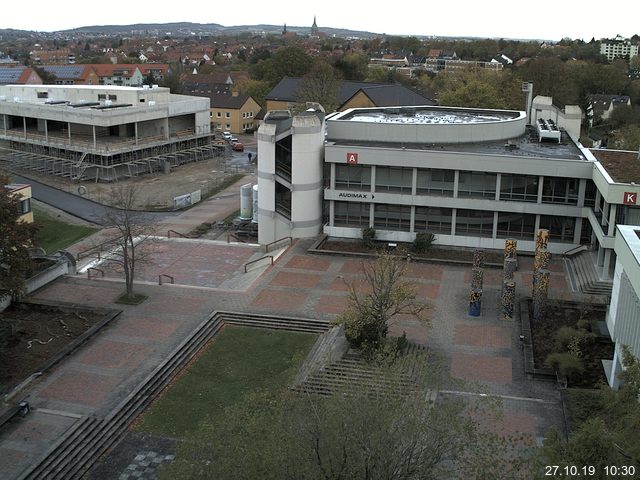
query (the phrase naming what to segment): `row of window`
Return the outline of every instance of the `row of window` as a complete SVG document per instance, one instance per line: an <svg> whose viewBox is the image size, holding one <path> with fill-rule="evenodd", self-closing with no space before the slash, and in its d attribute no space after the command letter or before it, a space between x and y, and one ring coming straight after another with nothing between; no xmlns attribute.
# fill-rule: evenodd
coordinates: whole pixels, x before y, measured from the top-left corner
<svg viewBox="0 0 640 480"><path fill-rule="evenodd" d="M482 210L456 209L455 234L459 236L493 237L494 223L494 212ZM534 239L536 215L532 214L505 212L498 212L496 227L496 238L512 238L530 240ZM451 235L452 229L453 209L437 207L415 207L414 232L425 231L433 233ZM406 205L374 204L373 227L382 230L411 231L411 207ZM338 226L362 228L370 226L370 204L363 203L334 201L334 225ZM564 217L540 215L539 228L549 229L551 239L560 242L573 243L576 218L572 217Z"/></svg>
<svg viewBox="0 0 640 480"><path fill-rule="evenodd" d="M242 114L242 118L253 118L254 114L254 112L243 112ZM224 112L224 117L227 118L231 118L231 112ZM216 112L216 118L222 118L222 112L217 111L219 112Z"/></svg>
<svg viewBox="0 0 640 480"><path fill-rule="evenodd" d="M539 176L502 174L500 182L499 200L538 202ZM439 169L417 169L416 190L417 195L432 195L454 197L455 171ZM458 197L496 199L497 173L460 171L458 181ZM551 203L571 205L578 205L579 178L545 177L542 189L542 203ZM380 167L376 168L375 183L375 191L411 194L413 182L413 168L397 167ZM335 188L342 190L371 190L371 166L335 165Z"/></svg>

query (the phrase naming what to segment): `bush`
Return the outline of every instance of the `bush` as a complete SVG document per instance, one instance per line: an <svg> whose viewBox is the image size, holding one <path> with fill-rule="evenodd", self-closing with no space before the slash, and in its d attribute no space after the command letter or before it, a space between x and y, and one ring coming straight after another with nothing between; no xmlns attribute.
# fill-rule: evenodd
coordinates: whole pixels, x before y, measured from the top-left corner
<svg viewBox="0 0 640 480"><path fill-rule="evenodd" d="M436 238L434 234L426 232L420 232L416 234L416 237L413 243L413 251L416 253L421 254L425 253L430 250Z"/></svg>
<svg viewBox="0 0 640 480"><path fill-rule="evenodd" d="M576 329L571 327L563 326L556 332L555 337L559 350L566 350L572 353L576 356L580 356L579 353L585 346L593 342L597 335L585 329Z"/></svg>
<svg viewBox="0 0 640 480"><path fill-rule="evenodd" d="M344 325L345 335L351 346L355 348L367 348L374 349L378 347L381 339L385 336L388 329L386 325L381 325L374 321L369 317L352 310L348 308L338 320Z"/></svg>
<svg viewBox="0 0 640 480"><path fill-rule="evenodd" d="M362 229L362 241L363 245L367 248L375 248L375 242L376 230L371 227L367 227Z"/></svg>
<svg viewBox="0 0 640 480"><path fill-rule="evenodd" d="M584 366L581 359L567 352L562 353L553 353L548 356L545 362L547 366L555 371L560 375L569 379L574 378L584 372Z"/></svg>

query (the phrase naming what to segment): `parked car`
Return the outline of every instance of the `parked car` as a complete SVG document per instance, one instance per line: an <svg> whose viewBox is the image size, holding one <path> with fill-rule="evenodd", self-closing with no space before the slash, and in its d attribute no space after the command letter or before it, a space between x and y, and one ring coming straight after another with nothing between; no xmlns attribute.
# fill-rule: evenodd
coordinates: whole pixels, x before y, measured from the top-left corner
<svg viewBox="0 0 640 480"><path fill-rule="evenodd" d="M232 132L226 131L225 130L222 134L222 135L225 140L229 140L233 137L231 133Z"/></svg>
<svg viewBox="0 0 640 480"><path fill-rule="evenodd" d="M238 138L233 136L232 136L228 139L231 144L239 143L238 142Z"/></svg>
<svg viewBox="0 0 640 480"><path fill-rule="evenodd" d="M242 143L236 142L232 147L234 151L243 152L244 150L244 146Z"/></svg>

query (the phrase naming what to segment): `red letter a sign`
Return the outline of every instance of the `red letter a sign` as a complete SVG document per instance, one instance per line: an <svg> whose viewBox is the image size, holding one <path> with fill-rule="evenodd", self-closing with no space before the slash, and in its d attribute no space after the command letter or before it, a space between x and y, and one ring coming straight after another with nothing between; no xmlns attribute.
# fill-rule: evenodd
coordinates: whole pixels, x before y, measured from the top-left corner
<svg viewBox="0 0 640 480"><path fill-rule="evenodd" d="M357 164L358 162L358 153L347 153L347 163L350 164Z"/></svg>

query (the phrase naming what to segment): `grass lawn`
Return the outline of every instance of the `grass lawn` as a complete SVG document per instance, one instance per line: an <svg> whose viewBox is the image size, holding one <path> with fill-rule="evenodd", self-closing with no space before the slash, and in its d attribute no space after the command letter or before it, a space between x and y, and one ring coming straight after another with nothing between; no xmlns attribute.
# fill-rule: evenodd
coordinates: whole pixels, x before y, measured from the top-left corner
<svg viewBox="0 0 640 480"><path fill-rule="evenodd" d="M34 219L37 224L42 228L37 232L35 240L36 246L44 248L47 253L53 253L66 247L74 243L97 230L91 227L69 224L50 216L46 213L36 207L33 207Z"/></svg>
<svg viewBox="0 0 640 480"><path fill-rule="evenodd" d="M278 390L286 387L297 371L317 337L309 334L227 326L179 379L145 413L137 425L137 430L157 435L183 439L187 439L197 435L199 424L204 420L221 412L254 390Z"/></svg>

